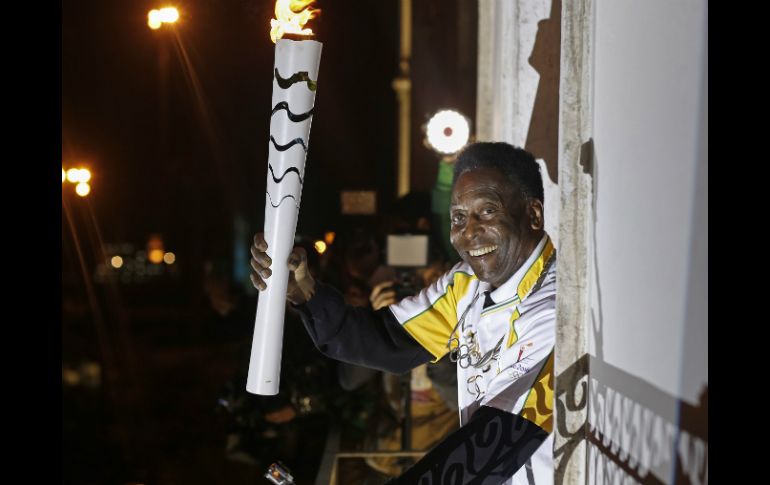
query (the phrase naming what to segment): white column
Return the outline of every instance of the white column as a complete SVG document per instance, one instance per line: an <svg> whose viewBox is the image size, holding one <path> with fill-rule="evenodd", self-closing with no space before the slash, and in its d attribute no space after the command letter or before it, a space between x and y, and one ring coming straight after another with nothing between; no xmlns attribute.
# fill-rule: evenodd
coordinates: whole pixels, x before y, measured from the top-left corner
<svg viewBox="0 0 770 485"><path fill-rule="evenodd" d="M593 155L592 134L593 112L592 98L593 46L592 32L594 4L592 0L572 0L562 2L562 11L559 122L559 175L561 202L559 229L560 242L557 281L557 328L555 362L557 404L555 422L565 424L556 426L555 451L564 448L565 452L556 457L556 483L575 484L586 483L586 426L588 411L588 343L587 332L590 327L588 293L588 249L592 238L589 228L591 214Z"/></svg>
<svg viewBox="0 0 770 485"><path fill-rule="evenodd" d="M525 147L540 76L528 62L533 50L539 22L550 16L551 0L479 0L476 140L481 141L504 141L519 147ZM543 176L545 196L545 227L558 249L558 237L559 195L558 186L549 179L545 165L542 160L538 160Z"/></svg>

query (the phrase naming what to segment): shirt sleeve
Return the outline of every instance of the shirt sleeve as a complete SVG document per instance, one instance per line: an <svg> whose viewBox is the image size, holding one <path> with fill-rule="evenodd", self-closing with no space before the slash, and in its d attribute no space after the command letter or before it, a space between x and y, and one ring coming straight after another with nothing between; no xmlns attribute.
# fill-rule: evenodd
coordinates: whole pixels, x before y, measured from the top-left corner
<svg viewBox="0 0 770 485"><path fill-rule="evenodd" d="M389 309L385 308L375 311L365 307L348 306L339 292L330 286L317 282L314 296L306 304L293 307L298 311L309 334L318 349L327 356L337 360L385 371L400 374L431 360L431 354L407 332L402 327Z"/></svg>
<svg viewBox="0 0 770 485"><path fill-rule="evenodd" d="M429 485L460 484L499 485L510 479L530 458L548 437L548 433L528 419L489 406L481 406L472 417L468 423L451 434L435 447L418 462L399 477L386 482L391 485L414 484Z"/></svg>
<svg viewBox="0 0 770 485"><path fill-rule="evenodd" d="M433 362L439 361L448 351L447 343L458 321L458 303L464 298L468 299L469 289L476 278L470 271L465 264L461 262L431 285L412 297L406 298L395 304L388 307L402 327L433 356Z"/></svg>

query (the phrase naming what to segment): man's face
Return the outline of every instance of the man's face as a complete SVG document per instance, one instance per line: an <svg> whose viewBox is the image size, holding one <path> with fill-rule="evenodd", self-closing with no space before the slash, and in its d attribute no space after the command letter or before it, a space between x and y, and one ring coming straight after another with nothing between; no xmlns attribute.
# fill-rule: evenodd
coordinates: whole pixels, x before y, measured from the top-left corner
<svg viewBox="0 0 770 485"><path fill-rule="evenodd" d="M466 171L458 178L453 189L450 211L451 225L450 237L453 245L460 255L471 267L479 279L487 282L496 288L509 279L524 263L536 246L542 236L542 205L538 200L527 201L522 197L520 191L497 169L486 167Z"/></svg>

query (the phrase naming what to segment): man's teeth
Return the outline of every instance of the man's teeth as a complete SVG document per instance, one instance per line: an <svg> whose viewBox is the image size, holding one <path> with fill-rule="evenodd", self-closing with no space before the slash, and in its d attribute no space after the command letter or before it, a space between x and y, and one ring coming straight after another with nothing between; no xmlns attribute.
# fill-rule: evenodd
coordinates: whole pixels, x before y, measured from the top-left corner
<svg viewBox="0 0 770 485"><path fill-rule="evenodd" d="M498 246L489 246L483 248L471 250L469 252L470 255L476 257L484 255L492 252L496 250Z"/></svg>

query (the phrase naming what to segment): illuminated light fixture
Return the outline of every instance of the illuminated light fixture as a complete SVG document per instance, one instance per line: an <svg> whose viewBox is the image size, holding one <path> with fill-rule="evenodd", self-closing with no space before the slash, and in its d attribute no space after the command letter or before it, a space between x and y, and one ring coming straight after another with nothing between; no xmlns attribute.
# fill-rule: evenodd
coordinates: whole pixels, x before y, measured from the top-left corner
<svg viewBox="0 0 770 485"><path fill-rule="evenodd" d="M159 18L161 22L166 23L175 23L179 18L179 13L177 9L173 7L166 7L159 10Z"/></svg>
<svg viewBox="0 0 770 485"><path fill-rule="evenodd" d="M148 25L151 29L156 30L160 28L163 23L172 24L176 22L179 18L179 13L177 9L173 7L165 7L158 10L159 9L154 9L148 12Z"/></svg>
<svg viewBox="0 0 770 485"><path fill-rule="evenodd" d="M83 197L87 196L90 192L90 187L88 183L86 182L79 182L76 186L76 192L79 196Z"/></svg>
<svg viewBox="0 0 770 485"><path fill-rule="evenodd" d="M166 264L171 265L175 263L176 257L174 253L172 252L166 252L163 256L163 260Z"/></svg>
<svg viewBox="0 0 770 485"><path fill-rule="evenodd" d="M160 17L160 11L156 9L152 9L148 14L148 25L151 29L155 30L159 29L162 23Z"/></svg>
<svg viewBox="0 0 770 485"><path fill-rule="evenodd" d="M66 173L64 169L62 167L62 182L63 184L66 180Z"/></svg>
<svg viewBox="0 0 770 485"><path fill-rule="evenodd" d="M148 256L149 261L154 264L159 264L163 262L164 258L164 251L161 249L153 249L149 251Z"/></svg>
<svg viewBox="0 0 770 485"><path fill-rule="evenodd" d="M469 139L470 133L470 127L468 119L457 111L449 110L443 110L438 112L428 121L426 129L427 141L431 148L442 154L449 155L456 153L466 145Z"/></svg>
<svg viewBox="0 0 770 485"><path fill-rule="evenodd" d="M320 240L319 240L314 243L314 247L316 251L320 254L322 254L327 250L327 245L324 241Z"/></svg>
<svg viewBox="0 0 770 485"><path fill-rule="evenodd" d="M123 258L120 256L115 255L111 258L110 262L112 267L116 269L118 269L122 267L123 263Z"/></svg>
<svg viewBox="0 0 770 485"><path fill-rule="evenodd" d="M90 181L91 177L91 172L87 169L83 168L79 170L79 182L86 182Z"/></svg>
<svg viewBox="0 0 770 485"><path fill-rule="evenodd" d="M67 180L72 183L77 183L81 181L80 178L81 174L80 169L76 168L71 168L67 170L66 175Z"/></svg>
<svg viewBox="0 0 770 485"><path fill-rule="evenodd" d="M147 258L151 263L155 264L159 264L163 262L163 257L166 251L164 247L163 240L160 234L150 234L148 238L146 249Z"/></svg>
<svg viewBox="0 0 770 485"><path fill-rule="evenodd" d="M77 386L80 382L80 373L73 369L63 368L62 371L62 381L68 385L73 386Z"/></svg>
<svg viewBox="0 0 770 485"><path fill-rule="evenodd" d="M324 239L327 245L332 245L336 237L336 233L332 231L325 232Z"/></svg>

